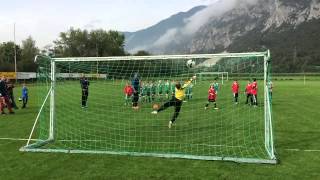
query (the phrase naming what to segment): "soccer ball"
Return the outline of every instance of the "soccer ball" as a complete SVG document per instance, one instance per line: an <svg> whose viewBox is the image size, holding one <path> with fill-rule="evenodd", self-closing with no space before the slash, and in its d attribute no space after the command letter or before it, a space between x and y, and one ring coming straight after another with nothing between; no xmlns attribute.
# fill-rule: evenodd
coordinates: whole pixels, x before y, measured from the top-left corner
<svg viewBox="0 0 320 180"><path fill-rule="evenodd" d="M20 96L18 100L21 101L22 101L22 98Z"/></svg>
<svg viewBox="0 0 320 180"><path fill-rule="evenodd" d="M195 65L195 61L194 61L191 59L187 61L186 66L189 68L193 68Z"/></svg>
<svg viewBox="0 0 320 180"><path fill-rule="evenodd" d="M159 104L153 104L152 107L153 110L158 110L160 108Z"/></svg>

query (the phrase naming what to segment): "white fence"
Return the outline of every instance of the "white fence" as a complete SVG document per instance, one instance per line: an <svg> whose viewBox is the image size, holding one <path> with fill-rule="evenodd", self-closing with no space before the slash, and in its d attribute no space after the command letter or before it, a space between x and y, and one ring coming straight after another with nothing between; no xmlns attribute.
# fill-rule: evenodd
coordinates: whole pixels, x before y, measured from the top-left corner
<svg viewBox="0 0 320 180"><path fill-rule="evenodd" d="M78 79L84 75L85 77L90 78L94 78L105 79L107 78L107 74L92 74L74 73L57 73L56 76L58 78L76 78ZM20 80L25 80L36 79L37 77L37 73L33 72L17 72L17 79Z"/></svg>
<svg viewBox="0 0 320 180"><path fill-rule="evenodd" d="M17 74L16 75L18 80L25 80L32 79L36 79L36 77L37 77L35 72L17 72Z"/></svg>

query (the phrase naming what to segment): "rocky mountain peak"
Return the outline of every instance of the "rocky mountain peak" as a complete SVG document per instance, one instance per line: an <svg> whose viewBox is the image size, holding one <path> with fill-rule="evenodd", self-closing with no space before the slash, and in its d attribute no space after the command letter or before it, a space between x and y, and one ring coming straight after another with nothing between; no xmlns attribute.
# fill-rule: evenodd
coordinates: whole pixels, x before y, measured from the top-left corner
<svg viewBox="0 0 320 180"><path fill-rule="evenodd" d="M282 67L284 66L293 71L301 71L300 67L307 67L309 63L314 67L320 67L316 62L320 62L320 53L317 49L320 45L319 39L320 19L320 0L221 0L210 6L197 8L192 11L183 13L177 13L181 16L174 16L161 22L154 26L135 33L130 33L129 41L126 45L127 50L146 50L154 54L168 54L201 53L236 52L253 51L261 51L267 48L272 50L274 57L280 59L275 63ZM307 59L308 63L304 61L300 66L293 65L290 68L287 62L291 62L298 65L299 59ZM163 22L170 22L169 25ZM319 61L316 60L319 55Z"/></svg>

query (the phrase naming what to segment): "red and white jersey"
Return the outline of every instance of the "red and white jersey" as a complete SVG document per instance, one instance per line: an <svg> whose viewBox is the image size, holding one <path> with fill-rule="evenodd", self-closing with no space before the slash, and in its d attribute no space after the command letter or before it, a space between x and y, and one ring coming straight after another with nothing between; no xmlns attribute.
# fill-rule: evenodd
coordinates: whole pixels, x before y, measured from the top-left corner
<svg viewBox="0 0 320 180"><path fill-rule="evenodd" d="M210 88L208 92L208 99L211 100L215 100L216 98L216 93L214 89L215 88Z"/></svg>
<svg viewBox="0 0 320 180"><path fill-rule="evenodd" d="M238 93L239 91L239 86L238 82L235 81L232 85L232 92L234 93Z"/></svg>
<svg viewBox="0 0 320 180"><path fill-rule="evenodd" d="M257 95L257 93L258 87L257 82L253 82L252 85L252 87L251 94L256 95Z"/></svg>
<svg viewBox="0 0 320 180"><path fill-rule="evenodd" d="M251 94L252 88L252 84L250 83L249 82L246 86L245 92L247 93L245 94Z"/></svg>

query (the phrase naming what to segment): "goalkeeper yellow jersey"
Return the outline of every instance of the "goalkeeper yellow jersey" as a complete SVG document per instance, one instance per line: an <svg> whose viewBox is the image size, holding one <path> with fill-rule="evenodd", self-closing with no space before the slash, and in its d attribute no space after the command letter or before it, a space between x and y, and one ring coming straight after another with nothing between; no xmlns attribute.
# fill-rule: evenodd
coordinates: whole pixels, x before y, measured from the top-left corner
<svg viewBox="0 0 320 180"><path fill-rule="evenodd" d="M178 100L183 100L183 99L185 96L185 90L184 89L188 86L190 85L191 81L188 81L188 82L184 84L181 88L182 89L179 89L175 88L175 98L180 99Z"/></svg>

